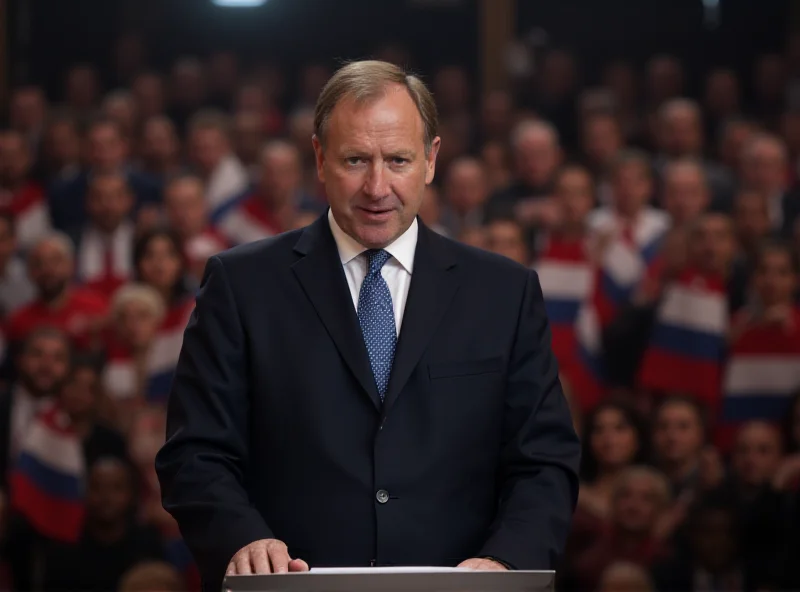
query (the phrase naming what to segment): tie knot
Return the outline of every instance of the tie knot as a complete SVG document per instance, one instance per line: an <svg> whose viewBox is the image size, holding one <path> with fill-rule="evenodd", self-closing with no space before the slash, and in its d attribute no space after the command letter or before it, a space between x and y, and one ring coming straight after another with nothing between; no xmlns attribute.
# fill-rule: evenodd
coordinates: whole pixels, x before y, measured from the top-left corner
<svg viewBox="0 0 800 592"><path fill-rule="evenodd" d="M368 273L371 274L379 273L383 266L391 256L387 251L375 249L367 250L368 265L369 269Z"/></svg>

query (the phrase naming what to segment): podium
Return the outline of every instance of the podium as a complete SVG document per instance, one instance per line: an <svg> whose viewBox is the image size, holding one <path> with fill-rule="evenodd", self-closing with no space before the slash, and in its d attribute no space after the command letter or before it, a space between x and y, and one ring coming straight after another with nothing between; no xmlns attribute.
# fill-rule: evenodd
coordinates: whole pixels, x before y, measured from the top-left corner
<svg viewBox="0 0 800 592"><path fill-rule="evenodd" d="M222 592L554 592L555 571L479 571L460 569L406 568L313 569L309 572L265 575L225 576Z"/></svg>

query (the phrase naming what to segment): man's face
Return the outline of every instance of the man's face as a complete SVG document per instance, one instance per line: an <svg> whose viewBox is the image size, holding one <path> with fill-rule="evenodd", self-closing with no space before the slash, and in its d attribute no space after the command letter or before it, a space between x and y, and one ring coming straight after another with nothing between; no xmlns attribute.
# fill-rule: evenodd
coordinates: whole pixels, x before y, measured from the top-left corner
<svg viewBox="0 0 800 592"><path fill-rule="evenodd" d="M44 123L46 112L46 103L43 95L40 89L36 88L24 88L14 93L11 100L10 111L10 119L11 123L14 128L23 132L28 132L38 130Z"/></svg>
<svg viewBox="0 0 800 592"><path fill-rule="evenodd" d="M486 234L487 238L487 249L493 252L506 257L524 265L528 265L528 256L522 229L518 223L498 220L491 223L487 226Z"/></svg>
<svg viewBox="0 0 800 592"><path fill-rule="evenodd" d="M152 120L146 124L143 132L142 145L142 155L145 160L152 164L158 164L171 162L177 157L179 150L179 141L173 128L166 121Z"/></svg>
<svg viewBox="0 0 800 592"><path fill-rule="evenodd" d="M185 238L190 237L203 230L207 221L207 210L202 186L199 182L192 180L181 180L170 185L165 194L165 209L168 223L180 236Z"/></svg>
<svg viewBox="0 0 800 592"><path fill-rule="evenodd" d="M29 151L22 136L17 133L4 133L0 135L0 186L10 187L14 187L23 181L28 174L31 162Z"/></svg>
<svg viewBox="0 0 800 592"><path fill-rule="evenodd" d="M66 340L56 336L42 336L33 338L24 348L19 358L19 369L21 382L33 395L38 396L54 395L63 383L67 376L69 368L69 352Z"/></svg>
<svg viewBox="0 0 800 592"><path fill-rule="evenodd" d="M732 463L734 472L739 481L745 485L756 487L769 483L774 475L781 461L781 451L780 434L770 425L759 422L753 422L742 427L736 439L732 457Z"/></svg>
<svg viewBox="0 0 800 592"><path fill-rule="evenodd" d="M653 183L651 175L644 164L633 162L619 166L612 179L612 185L614 197L614 204L617 210L630 216L635 213L649 201L653 191Z"/></svg>
<svg viewBox="0 0 800 592"><path fill-rule="evenodd" d="M125 219L131 212L133 205L133 197L123 177L119 176L98 177L91 183L87 196L86 208L89 219L101 230L105 232L113 232Z"/></svg>
<svg viewBox="0 0 800 592"><path fill-rule="evenodd" d="M482 205L488 197L488 186L485 172L477 161L457 161L451 165L446 178L444 189L446 200L452 207L459 211L468 212Z"/></svg>
<svg viewBox="0 0 800 592"><path fill-rule="evenodd" d="M221 131L213 128L195 130L191 135L190 142L191 157L197 167L205 174L211 174L225 157L228 149L227 141Z"/></svg>
<svg viewBox="0 0 800 592"><path fill-rule="evenodd" d="M47 301L61 294L67 286L74 271L73 261L56 242L48 241L36 246L29 256L28 272L32 281L37 287L42 298Z"/></svg>
<svg viewBox="0 0 800 592"><path fill-rule="evenodd" d="M101 461L92 467L88 478L86 495L87 517L91 520L107 524L123 521L133 502L133 494L130 472L119 462L105 462Z"/></svg>
<svg viewBox="0 0 800 592"><path fill-rule="evenodd" d="M710 197L702 171L694 166L674 166L669 171L664 180L664 208L670 215L674 224L681 225L691 222L704 212L709 202Z"/></svg>
<svg viewBox="0 0 800 592"><path fill-rule="evenodd" d="M654 484L649 478L638 477L629 479L627 483L621 487L613 502L613 510L614 522L618 528L627 533L643 535L651 532L660 510L658 493Z"/></svg>
<svg viewBox="0 0 800 592"><path fill-rule="evenodd" d="M126 156L126 145L119 132L115 126L107 124L96 126L90 130L87 139L88 159L90 167L100 172L112 172L117 171L123 166Z"/></svg>
<svg viewBox="0 0 800 592"><path fill-rule="evenodd" d="M695 411L688 405L681 403L676 403L663 406L656 417L653 434L653 443L657 457L663 462L674 464L686 463L699 454L703 444L703 435L701 423Z"/></svg>
<svg viewBox="0 0 800 592"><path fill-rule="evenodd" d="M764 252L759 261L754 277L754 287L760 301L765 307L788 304L792 302L797 282L797 278L789 254L785 250L773 249Z"/></svg>
<svg viewBox="0 0 800 592"><path fill-rule="evenodd" d="M659 141L661 150L667 154L676 157L697 155L702 151L703 141L702 127L696 113L688 109L678 109L664 118L659 129Z"/></svg>
<svg viewBox="0 0 800 592"><path fill-rule="evenodd" d="M583 135L583 148L586 154L593 164L601 166L607 166L623 147L623 140L619 124L611 117L605 117L596 116L587 120Z"/></svg>
<svg viewBox="0 0 800 592"><path fill-rule="evenodd" d="M75 128L72 124L65 122L57 122L48 128L45 140L45 148L48 159L51 163L59 167L77 163L80 159L80 138Z"/></svg>
<svg viewBox="0 0 800 592"><path fill-rule="evenodd" d="M327 127L324 149L318 138L314 139L318 175L325 188L334 217L346 233L368 248L384 248L408 229L418 212L423 199L425 186L433 180L440 139L434 139L429 154L425 154L423 121L412 99L404 87L391 85L380 98L361 105L349 98L341 101L332 111Z"/></svg>
<svg viewBox="0 0 800 592"><path fill-rule="evenodd" d="M569 169L560 175L556 184L554 195L560 207L563 222L570 226L578 226L583 224L593 206L594 198L592 180L586 172L576 169Z"/></svg>
<svg viewBox="0 0 800 592"><path fill-rule="evenodd" d="M741 174L743 149L752 136L754 132L751 126L746 123L736 123L728 126L722 139L720 147L720 157L722 162L732 171L737 175Z"/></svg>
<svg viewBox="0 0 800 592"><path fill-rule="evenodd" d="M743 181L748 188L762 192L770 196L783 190L786 183L786 159L780 145L771 141L758 141L753 145L745 148L742 165Z"/></svg>
<svg viewBox="0 0 800 592"><path fill-rule="evenodd" d="M235 151L242 162L247 163L257 163L260 150L263 144L263 136L260 115L253 113L242 113L237 116L235 121L233 134ZM310 135L306 137L306 144Z"/></svg>
<svg viewBox="0 0 800 592"><path fill-rule="evenodd" d="M149 74L145 74L138 77L135 81L132 89L141 115L144 118L153 117L162 114L164 110L164 90L162 80L157 76Z"/></svg>
<svg viewBox="0 0 800 592"><path fill-rule="evenodd" d="M694 240L694 246L696 260L695 264L702 270L709 273L723 274L732 260L735 253L736 245L731 222L725 215L716 214L706 216L702 222L698 234Z"/></svg>
<svg viewBox="0 0 800 592"><path fill-rule="evenodd" d="M767 235L770 229L770 222L767 201L762 194L753 192L743 192L736 196L734 210L735 222L737 234L741 242L748 247L754 246Z"/></svg>
<svg viewBox="0 0 800 592"><path fill-rule="evenodd" d="M260 193L270 201L271 207L281 207L287 205L296 195L300 188L302 177L302 171L298 155L292 148L286 147L272 148L264 155L262 162L260 184Z"/></svg>

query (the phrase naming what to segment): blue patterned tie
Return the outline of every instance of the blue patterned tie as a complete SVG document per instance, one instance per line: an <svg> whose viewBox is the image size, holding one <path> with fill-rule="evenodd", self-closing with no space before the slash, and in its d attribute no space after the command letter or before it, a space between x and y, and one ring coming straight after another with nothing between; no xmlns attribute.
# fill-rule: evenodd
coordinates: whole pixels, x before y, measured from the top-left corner
<svg viewBox="0 0 800 592"><path fill-rule="evenodd" d="M374 249L366 252L368 263L368 271L360 290L358 305L358 316L373 373L381 400L384 399L388 385L392 367L397 338L393 305L390 290L381 273L382 267L391 256L387 251Z"/></svg>

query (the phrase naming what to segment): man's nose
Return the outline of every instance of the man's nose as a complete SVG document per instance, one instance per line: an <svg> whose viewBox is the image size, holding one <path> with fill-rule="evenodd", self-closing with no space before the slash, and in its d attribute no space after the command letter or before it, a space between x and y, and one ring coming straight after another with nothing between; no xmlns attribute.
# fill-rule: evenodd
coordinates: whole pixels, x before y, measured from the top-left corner
<svg viewBox="0 0 800 592"><path fill-rule="evenodd" d="M382 161L376 161L371 166L364 185L364 192L367 196L378 199L388 196L391 191L386 172Z"/></svg>

